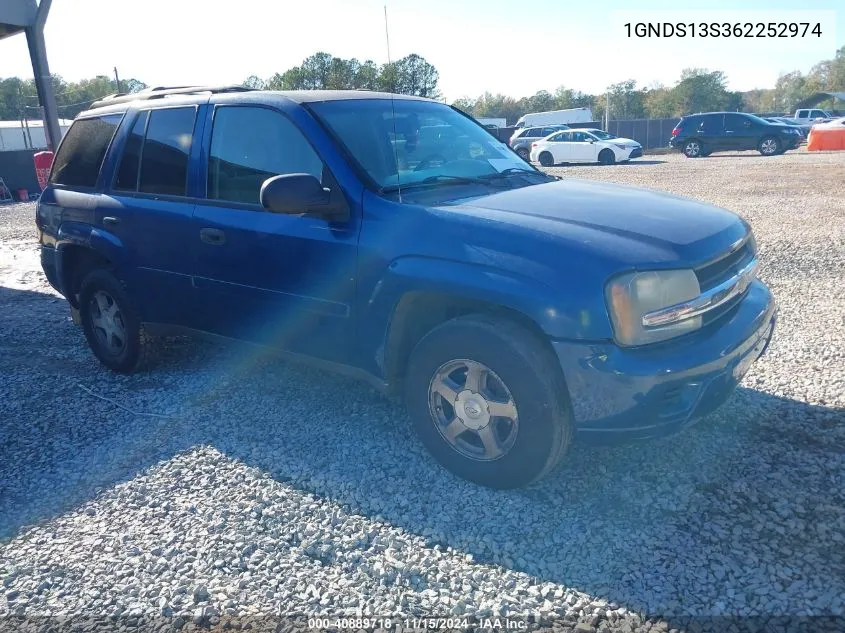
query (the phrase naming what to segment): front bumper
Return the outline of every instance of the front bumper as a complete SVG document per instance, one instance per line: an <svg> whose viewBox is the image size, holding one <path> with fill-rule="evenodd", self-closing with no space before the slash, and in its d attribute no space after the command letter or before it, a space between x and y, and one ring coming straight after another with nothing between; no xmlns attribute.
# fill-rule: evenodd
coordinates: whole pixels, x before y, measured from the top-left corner
<svg viewBox="0 0 845 633"><path fill-rule="evenodd" d="M777 307L768 288L761 281L754 281L741 302L716 322L693 334L644 348L623 348L611 343L588 344L571 341L554 341L553 345L568 385L578 436L592 440L641 439L669 434L693 423L722 405L728 398L749 368L765 351L771 339L777 316Z"/></svg>

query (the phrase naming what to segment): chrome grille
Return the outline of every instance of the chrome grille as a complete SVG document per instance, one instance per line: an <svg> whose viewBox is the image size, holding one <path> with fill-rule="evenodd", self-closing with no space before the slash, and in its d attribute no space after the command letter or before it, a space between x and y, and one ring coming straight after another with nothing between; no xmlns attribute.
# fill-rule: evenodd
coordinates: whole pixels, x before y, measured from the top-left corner
<svg viewBox="0 0 845 633"><path fill-rule="evenodd" d="M756 252L756 244L751 234L740 246L695 269L701 290L705 291L719 284L734 275L748 263L754 256Z"/></svg>

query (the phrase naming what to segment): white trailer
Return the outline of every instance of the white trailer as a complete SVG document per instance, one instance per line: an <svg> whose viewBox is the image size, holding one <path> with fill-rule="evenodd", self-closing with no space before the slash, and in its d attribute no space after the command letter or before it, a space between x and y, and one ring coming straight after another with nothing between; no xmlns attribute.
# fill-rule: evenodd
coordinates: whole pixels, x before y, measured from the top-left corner
<svg viewBox="0 0 845 633"><path fill-rule="evenodd" d="M519 118L516 124L516 128L530 127L561 124L582 123L590 122L594 120L591 110L585 107L578 108L532 113L526 114Z"/></svg>
<svg viewBox="0 0 845 633"><path fill-rule="evenodd" d="M42 120L31 120L24 122L20 120L12 121L0 121L0 151L9 151L46 148L47 144ZM59 121L59 126L62 136L66 133L73 121L63 119Z"/></svg>
<svg viewBox="0 0 845 633"><path fill-rule="evenodd" d="M485 126L492 125L500 128L507 127L507 122L506 118L497 118L481 117L475 118L480 124Z"/></svg>

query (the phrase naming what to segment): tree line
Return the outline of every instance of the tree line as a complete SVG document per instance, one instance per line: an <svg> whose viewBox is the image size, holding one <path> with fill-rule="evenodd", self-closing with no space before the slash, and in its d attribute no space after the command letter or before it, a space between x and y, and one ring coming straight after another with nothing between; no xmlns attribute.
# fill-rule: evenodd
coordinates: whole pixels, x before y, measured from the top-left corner
<svg viewBox="0 0 845 633"><path fill-rule="evenodd" d="M107 95L119 92L114 78L102 75L76 82L68 82L58 75L52 75L52 84L58 108L59 117L65 119L73 119L79 112L83 111L95 101ZM19 120L25 118L32 120L40 120L39 105L34 79L10 78L0 78L0 120ZM135 92L146 87L145 83L133 78L120 80L120 91L125 92Z"/></svg>
<svg viewBox="0 0 845 633"><path fill-rule="evenodd" d="M452 104L477 117L504 117L512 124L524 113L580 107L590 107L596 120L603 120L610 102L610 119L671 118L695 112L718 111L771 112L786 112L798 102L819 92L832 91L845 91L845 45L836 52L835 57L818 63L806 74L796 71L780 76L772 88L739 92L727 90L727 75L723 72L697 68L685 69L673 87L657 84L647 87L639 87L634 79L612 84L603 94L591 95L561 86L553 92L542 90L531 96L517 99L507 95L486 93L476 98L460 98ZM833 99L821 103L820 107L833 108Z"/></svg>
<svg viewBox="0 0 845 633"><path fill-rule="evenodd" d="M774 87L741 92L727 90L727 77L723 71L696 68L685 69L673 86L653 85L640 88L634 79L612 84L603 94L593 95L562 86L551 92L541 90L532 96L519 98L487 92L476 98L462 97L452 104L475 117L505 117L511 124L527 112L583 107L591 108L595 118L602 120L609 106L610 119L655 118L677 117L693 112L721 110L755 112L773 112L786 111L799 101L820 91L845 91L845 45L836 52L835 57L818 63L806 74L796 71L780 76ZM247 87L276 90L347 89L377 90L440 99L439 74L435 67L418 54L411 54L396 61L379 64L372 60L344 59L320 51L307 58L299 65L265 79L252 74L242 84ZM70 120L96 100L119 91L114 78L102 75L72 83L54 74L52 79L60 116ZM40 119L34 80L12 77L0 80L0 120ZM120 81L120 92L135 92L148 86L142 81L131 78Z"/></svg>

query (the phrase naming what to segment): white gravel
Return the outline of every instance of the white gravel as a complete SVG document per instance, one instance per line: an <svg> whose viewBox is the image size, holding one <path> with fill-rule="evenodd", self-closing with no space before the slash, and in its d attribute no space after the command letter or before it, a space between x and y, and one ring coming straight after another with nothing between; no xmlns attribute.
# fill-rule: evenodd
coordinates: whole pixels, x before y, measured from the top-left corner
<svg viewBox="0 0 845 633"><path fill-rule="evenodd" d="M175 339L168 342L152 372L130 377L112 375L96 365L66 307L43 280L34 243L33 204L0 207L0 616L169 616L173 622L232 616L373 614L545 616L560 630L631 632L681 629L688 616L837 616L845 628L845 184L845 154L794 153L767 159L750 154L689 160L676 156L647 157L640 165L554 168L557 173L642 185L710 201L738 212L750 221L760 243L763 275L782 308L775 342L725 407L694 428L671 438L612 448L574 447L562 468L528 490L503 493L480 488L442 471L411 435L404 411L362 384L246 350Z"/></svg>

